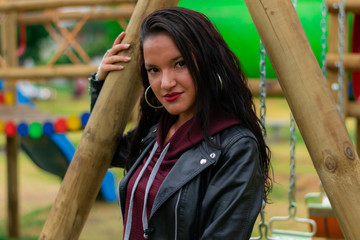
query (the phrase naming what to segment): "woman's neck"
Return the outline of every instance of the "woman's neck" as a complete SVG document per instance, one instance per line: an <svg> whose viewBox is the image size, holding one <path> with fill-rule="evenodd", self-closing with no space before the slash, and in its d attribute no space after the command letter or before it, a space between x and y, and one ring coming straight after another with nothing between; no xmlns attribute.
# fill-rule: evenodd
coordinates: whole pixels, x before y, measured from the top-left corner
<svg viewBox="0 0 360 240"><path fill-rule="evenodd" d="M178 129L189 120L192 118L187 117L183 117L179 116L179 117L175 122L169 129L164 140L164 145L168 142Z"/></svg>

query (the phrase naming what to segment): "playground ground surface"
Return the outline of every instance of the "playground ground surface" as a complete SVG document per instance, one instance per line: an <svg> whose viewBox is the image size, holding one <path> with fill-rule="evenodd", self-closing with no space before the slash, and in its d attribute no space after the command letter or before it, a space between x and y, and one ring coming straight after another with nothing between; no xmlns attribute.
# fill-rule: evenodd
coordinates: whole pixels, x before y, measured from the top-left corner
<svg viewBox="0 0 360 240"><path fill-rule="evenodd" d="M21 228L21 240L28 240L37 239L45 222L62 181L57 177L39 169L24 153L20 153L18 166L19 180L19 196ZM272 151L272 163L274 174L274 187L270 197L272 203L266 207L266 219L275 216L288 216L289 161L290 157L289 142L289 111L286 101L281 98L268 98L267 103L267 113L269 125L268 134L268 142ZM120 211L117 203L95 202L80 237L84 240L113 239L121 239L122 233L122 223ZM297 217L308 217L304 199L307 192L320 192L320 182L299 132L297 130L296 161L296 197L298 206ZM39 108L50 112L56 110L62 114L78 113L87 110L89 101L88 97L75 100L73 98L65 99L59 94L58 99L45 102L36 103ZM7 223L6 192L6 161L4 149L5 143L5 136L0 134L0 240L6 240ZM274 226L279 228L308 231L310 226L304 224L296 225L292 222L286 222ZM81 131L68 134L70 138L77 144L81 136ZM354 131L354 121L350 119L346 121L351 136ZM115 173L120 177L123 171L119 168ZM257 223L253 235L258 237Z"/></svg>

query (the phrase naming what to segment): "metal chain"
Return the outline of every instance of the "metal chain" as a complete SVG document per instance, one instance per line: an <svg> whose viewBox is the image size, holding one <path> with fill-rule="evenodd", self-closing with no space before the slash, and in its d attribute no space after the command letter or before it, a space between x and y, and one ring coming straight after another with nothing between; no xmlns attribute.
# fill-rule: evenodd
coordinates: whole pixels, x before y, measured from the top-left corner
<svg viewBox="0 0 360 240"><path fill-rule="evenodd" d="M266 109L266 52L261 40L260 41L260 61L259 65L260 71L260 90L259 88L260 96L260 119L262 123L263 127L265 127Z"/></svg>
<svg viewBox="0 0 360 240"><path fill-rule="evenodd" d="M260 54L259 70L260 76L259 96L260 102L259 113L260 111L260 118L262 125L263 128L265 128L266 110L266 52L261 40L260 40L259 44ZM260 214L261 219L258 226L259 230L259 236L257 237L251 237L250 240L259 240L263 239L264 236L266 240L271 240L271 237L268 236L268 225L265 220L265 213L264 209L266 204L263 200L263 205ZM264 230L265 234L262 234Z"/></svg>
<svg viewBox="0 0 360 240"><path fill-rule="evenodd" d="M326 2L326 0L323 0L321 6L321 12L322 16L320 24L321 32L322 32L320 42L321 48L322 50L320 55L321 65L321 69L326 80L327 78L326 58L327 42L327 29L328 31L327 24L327 14L328 10Z"/></svg>
<svg viewBox="0 0 360 240"><path fill-rule="evenodd" d="M338 104L338 108L340 112L340 113L343 117L343 104L344 78L345 74L344 67L344 38L345 18L345 0L339 0L339 4L338 25L339 23L338 32L338 38L339 40L338 45L339 61L337 62L338 72L337 77L338 75L338 97L339 99Z"/></svg>
<svg viewBox="0 0 360 240"><path fill-rule="evenodd" d="M289 198L289 216L293 218L295 217L296 211L295 187L296 181L296 175L295 171L296 163L295 149L296 145L296 134L295 132L296 128L296 124L295 120L291 111L290 112L290 171L289 188L288 192ZM296 10L297 4L297 0L293 0L293 5Z"/></svg>
<svg viewBox="0 0 360 240"><path fill-rule="evenodd" d="M295 191L296 179L296 175L295 171L296 163L295 149L296 145L296 132L295 134L296 128L296 123L294 118L291 112L290 113L290 171L289 188L288 192L289 196L289 216L291 217L295 217L296 209L296 200L295 195L296 189Z"/></svg>
<svg viewBox="0 0 360 240"><path fill-rule="evenodd" d="M250 240L259 240L263 239L263 237L267 240L279 240L278 238L274 238L269 236L268 233L268 225L265 220L265 218L264 209L266 204L265 201L263 201L262 208L260 213L261 219L258 226L259 232L259 236L257 237L251 237ZM265 234L262 233L265 232Z"/></svg>

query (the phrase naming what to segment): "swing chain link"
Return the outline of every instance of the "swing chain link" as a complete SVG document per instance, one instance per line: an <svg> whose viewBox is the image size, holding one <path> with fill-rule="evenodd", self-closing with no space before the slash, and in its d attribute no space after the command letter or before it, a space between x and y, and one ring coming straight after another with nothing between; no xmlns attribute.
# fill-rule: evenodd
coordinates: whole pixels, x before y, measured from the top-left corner
<svg viewBox="0 0 360 240"><path fill-rule="evenodd" d="M260 77L259 95L260 105L259 109L260 115L260 119L262 126L260 127L265 128L266 110L266 51L263 45L261 39L259 43L260 55L259 69ZM262 208L260 212L260 216L261 218L258 226L259 230L259 235L261 236L255 237L251 237L250 240L259 240L263 239L264 236L266 240L271 240L271 237L268 236L268 225L265 220L265 211L264 209L266 205L266 201L263 201ZM263 230L265 233L265 235L263 235ZM264 130L265 132L265 129L261 129Z"/></svg>
<svg viewBox="0 0 360 240"><path fill-rule="evenodd" d="M320 55L321 65L321 69L326 80L327 78L326 58L327 42L327 30L328 32L327 23L327 16L328 8L326 2L326 0L323 0L321 6L321 12L322 16L320 24L322 34L321 35L320 43L321 47L322 50Z"/></svg>
<svg viewBox="0 0 360 240"><path fill-rule="evenodd" d="M261 126L265 128L266 107L266 52L261 40L260 41L260 61L259 65L260 71L260 87L259 91L260 95L260 110L259 108L260 114L260 119L263 126Z"/></svg>
<svg viewBox="0 0 360 240"><path fill-rule="evenodd" d="M338 108L343 118L343 104L344 98L343 94L344 90L344 78L345 74L344 67L344 43L345 13L345 0L339 0L339 4L338 25L339 23L338 30L338 38L339 40L338 45L339 61L335 64L338 68L338 99L339 97L338 104Z"/></svg>
<svg viewBox="0 0 360 240"><path fill-rule="evenodd" d="M296 127L296 123L292 113L290 112L290 173L289 188L288 192L289 196L289 216L291 217L295 217L296 209L297 208L296 204L295 191L296 175L295 171L296 163L295 149L296 145L296 131L295 133Z"/></svg>

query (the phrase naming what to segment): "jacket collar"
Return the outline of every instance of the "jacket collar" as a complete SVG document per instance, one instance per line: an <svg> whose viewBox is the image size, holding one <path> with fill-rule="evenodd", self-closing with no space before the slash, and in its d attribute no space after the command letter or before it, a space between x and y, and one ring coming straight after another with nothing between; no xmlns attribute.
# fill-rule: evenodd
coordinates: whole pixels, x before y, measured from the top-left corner
<svg viewBox="0 0 360 240"><path fill-rule="evenodd" d="M169 173L164 180L160 187L155 199L150 216L151 217L164 202L177 191L185 185L192 179L197 176L203 171L212 165L216 164L221 154L221 150L215 148L211 146L204 141L201 142L201 143L183 153Z"/></svg>
<svg viewBox="0 0 360 240"><path fill-rule="evenodd" d="M164 180L155 199L150 216L151 217L156 210L171 196L180 189L192 179L198 175L203 171L212 165L216 164L221 154L221 150L215 148L211 146L204 141L201 142L201 143L183 153ZM119 185L119 192L122 197L120 200L120 206L123 213L125 213L125 203L126 187L130 178L152 147L155 142L156 136L157 126L155 126L150 129L149 133L142 143L146 144L139 157L126 175L124 176ZM220 143L217 140L218 136L216 134L215 138L215 142Z"/></svg>

